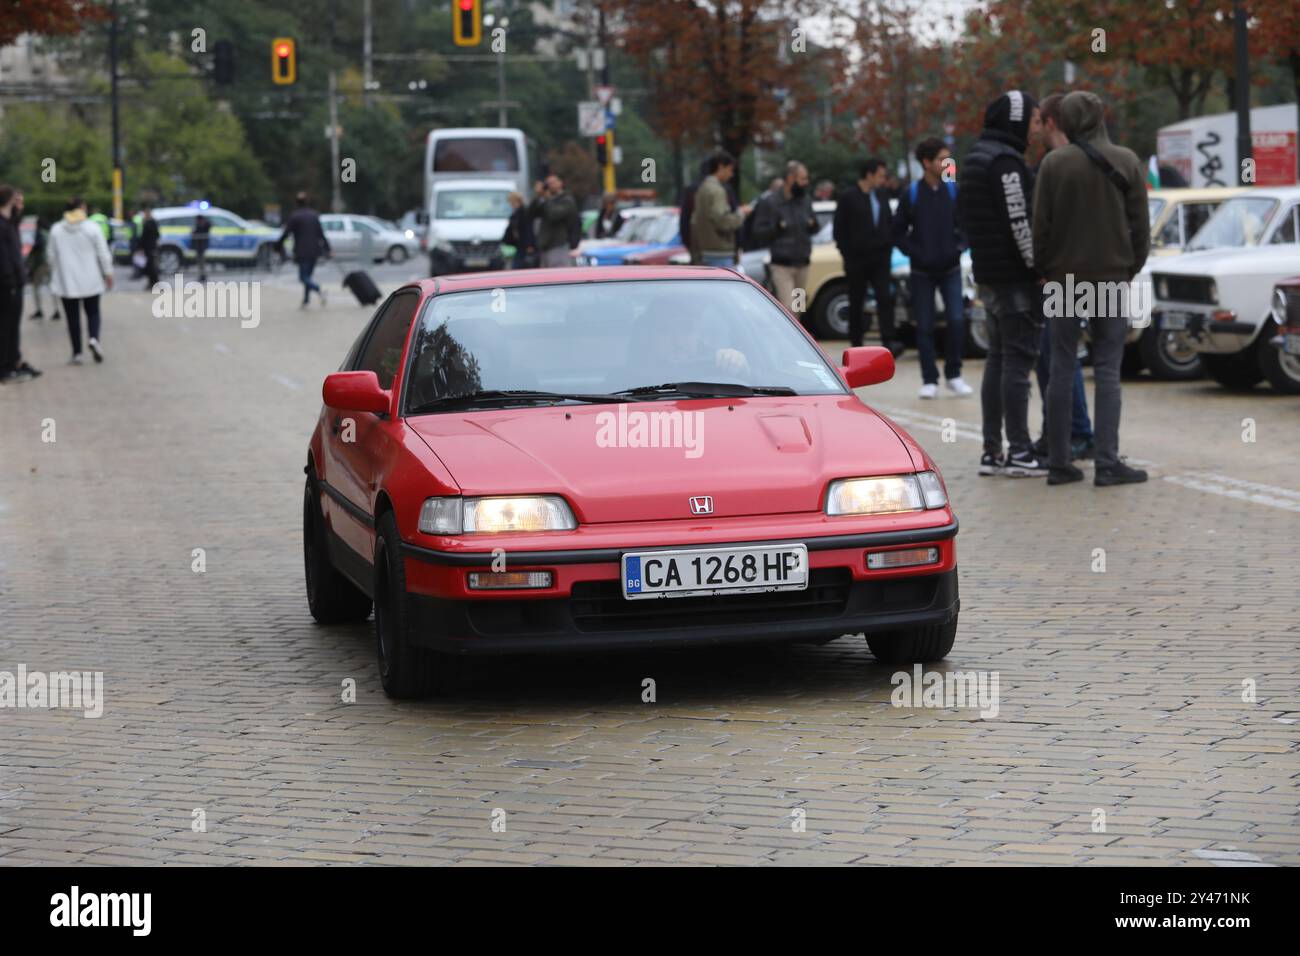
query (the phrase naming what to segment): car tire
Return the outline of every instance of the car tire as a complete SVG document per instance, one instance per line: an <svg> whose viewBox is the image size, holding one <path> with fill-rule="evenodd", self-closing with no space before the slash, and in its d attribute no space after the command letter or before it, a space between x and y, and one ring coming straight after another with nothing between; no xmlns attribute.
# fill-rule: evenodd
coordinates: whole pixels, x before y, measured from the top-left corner
<svg viewBox="0 0 1300 956"><path fill-rule="evenodd" d="M409 257L408 251L403 247L399 245L393 245L387 252L386 258L388 262L395 265L399 265L405 263Z"/></svg>
<svg viewBox="0 0 1300 956"><path fill-rule="evenodd" d="M1282 394L1300 394L1300 356L1286 354L1279 348L1273 345L1270 340L1278 335L1278 327L1270 320L1264 326L1257 341L1258 363L1261 370L1273 389Z"/></svg>
<svg viewBox="0 0 1300 956"><path fill-rule="evenodd" d="M1224 355L1206 353L1202 354L1202 360L1207 373L1223 387L1233 390L1249 390L1264 379L1264 373L1260 370L1254 349L1247 349L1242 352Z"/></svg>
<svg viewBox="0 0 1300 956"><path fill-rule="evenodd" d="M362 622L369 617L372 605L371 599L335 568L329 558L319 494L315 482L308 477L304 497L303 530L305 581L309 610L316 621L325 625Z"/></svg>
<svg viewBox="0 0 1300 956"><path fill-rule="evenodd" d="M1143 331L1136 346L1143 365L1148 369L1154 379L1170 381L1186 381L1199 379L1204 376L1206 370L1202 355L1185 346L1179 347L1179 342L1186 342L1179 336L1162 330L1157 321Z"/></svg>
<svg viewBox="0 0 1300 956"><path fill-rule="evenodd" d="M814 336L820 339L845 339L849 337L848 309L847 305L848 297L847 283L842 281L833 281L825 285L819 292L813 306L811 325Z"/></svg>
<svg viewBox="0 0 1300 956"><path fill-rule="evenodd" d="M160 247L158 254L158 267L160 275L171 276L179 272L183 263L183 254L180 248L170 245Z"/></svg>
<svg viewBox="0 0 1300 956"><path fill-rule="evenodd" d="M871 634L866 637L869 648L876 660L884 664L895 665L940 661L950 652L955 640L957 620L949 623Z"/></svg>
<svg viewBox="0 0 1300 956"><path fill-rule="evenodd" d="M382 686L387 696L397 699L425 697L452 689L455 685L453 667L457 660L418 646L413 641L403 558L400 552L401 539L393 512L383 513L378 523L375 550L375 629L379 671Z"/></svg>
<svg viewBox="0 0 1300 956"><path fill-rule="evenodd" d="M964 354L966 358L987 358L989 351L989 344L987 322L987 313L981 309L978 314L968 304L967 308L966 335Z"/></svg>

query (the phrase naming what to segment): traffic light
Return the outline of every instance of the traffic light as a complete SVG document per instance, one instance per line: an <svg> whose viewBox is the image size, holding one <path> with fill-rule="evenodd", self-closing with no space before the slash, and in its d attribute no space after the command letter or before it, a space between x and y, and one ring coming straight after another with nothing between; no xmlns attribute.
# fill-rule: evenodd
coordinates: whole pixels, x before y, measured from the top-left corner
<svg viewBox="0 0 1300 956"><path fill-rule="evenodd" d="M608 148L606 135L603 134L596 137L596 160L598 165L603 168L608 164Z"/></svg>
<svg viewBox="0 0 1300 956"><path fill-rule="evenodd" d="M220 40L215 43L213 50L214 54L214 65L213 74L214 82L218 85L231 85L234 81L234 50L233 43L228 40Z"/></svg>
<svg viewBox="0 0 1300 956"><path fill-rule="evenodd" d="M272 80L277 85L289 85L296 82L296 42L291 38L278 37L273 40L271 49L272 57Z"/></svg>
<svg viewBox="0 0 1300 956"><path fill-rule="evenodd" d="M452 0L453 39L456 46L476 46L481 42L482 32L482 21L481 0Z"/></svg>

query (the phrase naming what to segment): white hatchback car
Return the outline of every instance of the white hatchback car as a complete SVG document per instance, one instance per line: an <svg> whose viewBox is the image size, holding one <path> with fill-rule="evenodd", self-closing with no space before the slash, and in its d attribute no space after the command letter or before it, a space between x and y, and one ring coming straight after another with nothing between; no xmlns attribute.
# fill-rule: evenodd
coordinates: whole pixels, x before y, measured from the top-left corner
<svg viewBox="0 0 1300 956"><path fill-rule="evenodd" d="M1186 254L1153 264L1151 271L1155 297L1154 316L1162 328L1202 355L1206 370L1216 381L1228 388L1250 388L1266 377L1278 390L1295 391L1300 387L1270 341L1279 333L1270 310L1274 285L1300 273L1300 187L1254 187L1249 192L1224 201L1187 246Z"/></svg>

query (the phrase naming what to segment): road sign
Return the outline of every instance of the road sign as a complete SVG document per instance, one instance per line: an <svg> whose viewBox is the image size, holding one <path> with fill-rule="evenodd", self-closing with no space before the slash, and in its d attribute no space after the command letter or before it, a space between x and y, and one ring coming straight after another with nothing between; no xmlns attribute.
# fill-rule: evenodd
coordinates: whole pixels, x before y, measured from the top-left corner
<svg viewBox="0 0 1300 956"><path fill-rule="evenodd" d="M602 134L606 128L606 111L598 101L583 101L578 103L578 127L579 135L586 136L594 136Z"/></svg>
<svg viewBox="0 0 1300 956"><path fill-rule="evenodd" d="M593 88L593 92L602 107L607 106L614 94L614 87L606 85L598 85Z"/></svg>

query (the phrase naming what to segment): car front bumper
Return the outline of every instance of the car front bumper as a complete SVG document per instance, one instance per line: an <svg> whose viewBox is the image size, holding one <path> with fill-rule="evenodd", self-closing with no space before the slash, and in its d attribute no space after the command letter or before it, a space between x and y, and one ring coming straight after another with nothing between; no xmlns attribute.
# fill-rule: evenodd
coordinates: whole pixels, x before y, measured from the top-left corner
<svg viewBox="0 0 1300 956"><path fill-rule="evenodd" d="M490 570L492 555L436 552L406 543L408 601L414 643L456 654L529 653L775 642L823 642L848 633L877 632L955 622L959 609L954 520L947 525L887 532L797 539L808 547L809 581L806 590L726 594L630 601L622 595L620 557L622 548L508 554L510 571L549 570L555 586L545 591L472 592L464 585L469 572ZM865 552L928 545L938 549L939 561L933 565L887 570L867 570Z"/></svg>
<svg viewBox="0 0 1300 956"><path fill-rule="evenodd" d="M433 275L442 275L480 271L496 271L504 268L505 262L499 251L490 251L481 256L467 256L439 248L435 248L429 252L430 270Z"/></svg>
<svg viewBox="0 0 1300 956"><path fill-rule="evenodd" d="M1260 329L1260 325L1239 319L1217 320L1212 317L1217 312L1222 311L1221 307L1159 302L1153 313L1153 323L1161 332L1171 332L1182 337L1191 348L1198 352L1213 354L1233 354L1248 348ZM1182 317L1184 329L1169 329L1168 317L1171 313Z"/></svg>

